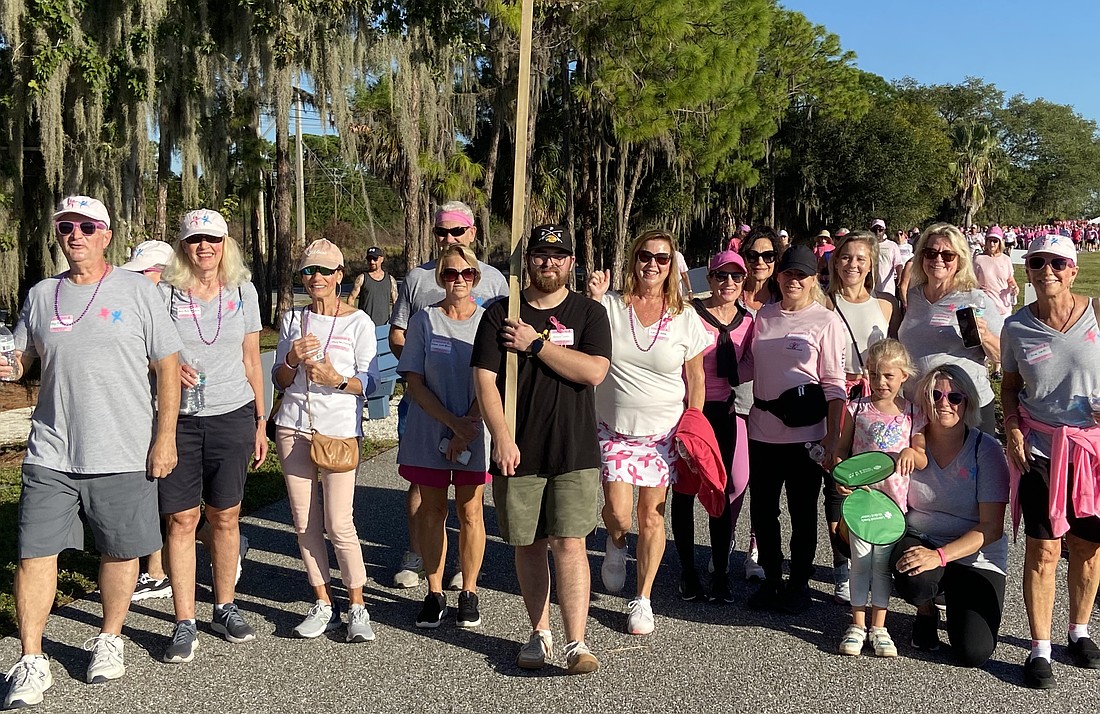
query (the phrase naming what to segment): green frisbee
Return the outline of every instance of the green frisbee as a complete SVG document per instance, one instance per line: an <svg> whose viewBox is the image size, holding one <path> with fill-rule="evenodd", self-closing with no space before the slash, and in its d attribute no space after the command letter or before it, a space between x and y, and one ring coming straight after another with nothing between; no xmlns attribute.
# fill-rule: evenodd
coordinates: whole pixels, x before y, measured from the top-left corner
<svg viewBox="0 0 1100 714"><path fill-rule="evenodd" d="M871 545L889 545L899 540L905 532L906 525L904 515L898 505L888 496L880 491L859 489L845 498L842 509L842 517L850 532Z"/></svg>
<svg viewBox="0 0 1100 714"><path fill-rule="evenodd" d="M872 451L856 455L846 459L834 467L832 474L836 482L848 488L854 488L874 484L884 480L895 472L895 463L893 457L883 452Z"/></svg>

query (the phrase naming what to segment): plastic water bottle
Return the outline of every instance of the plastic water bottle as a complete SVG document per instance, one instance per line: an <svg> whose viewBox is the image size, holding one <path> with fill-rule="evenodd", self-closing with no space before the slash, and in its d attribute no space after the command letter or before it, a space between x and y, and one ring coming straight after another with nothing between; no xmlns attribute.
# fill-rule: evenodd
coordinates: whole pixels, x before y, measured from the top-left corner
<svg viewBox="0 0 1100 714"><path fill-rule="evenodd" d="M814 462L820 465L823 463L825 455L825 449L821 444L812 442L805 442L804 447L808 450L808 454Z"/></svg>
<svg viewBox="0 0 1100 714"><path fill-rule="evenodd" d="M180 413L187 415L197 414L205 407L205 391L206 375L200 358L193 358L188 363L197 374L197 385L191 388L183 388L180 407Z"/></svg>
<svg viewBox="0 0 1100 714"><path fill-rule="evenodd" d="M0 355L6 359L8 365L14 368L15 360L15 342L14 337L10 330L4 325L0 323ZM11 381L10 379L4 381Z"/></svg>

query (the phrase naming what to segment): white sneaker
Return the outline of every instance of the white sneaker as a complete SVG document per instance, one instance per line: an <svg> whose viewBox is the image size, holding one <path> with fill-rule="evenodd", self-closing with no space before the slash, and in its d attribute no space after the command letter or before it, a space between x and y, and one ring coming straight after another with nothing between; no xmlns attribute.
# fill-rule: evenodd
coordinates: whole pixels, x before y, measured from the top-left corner
<svg viewBox="0 0 1100 714"><path fill-rule="evenodd" d="M751 550L747 551L744 566L744 576L747 581L764 581L766 577L764 569L758 563L759 554L757 548L753 547Z"/></svg>
<svg viewBox="0 0 1100 714"><path fill-rule="evenodd" d="M312 639L318 637L327 632L341 627L341 621L339 611L333 605L318 599L308 612L304 620L293 631L297 637Z"/></svg>
<svg viewBox="0 0 1100 714"><path fill-rule="evenodd" d="M626 561L627 547L618 548L609 534L606 543L605 554L601 569L602 581L606 590L610 593L618 593L625 587L627 565Z"/></svg>
<svg viewBox="0 0 1100 714"><path fill-rule="evenodd" d="M9 670L6 676L8 691L4 701L4 709L12 709L32 706L43 702L43 693L52 686L53 681L48 658L43 655L25 655Z"/></svg>
<svg viewBox="0 0 1100 714"><path fill-rule="evenodd" d="M361 605L356 604L349 607L348 612L348 621L346 631L346 641L350 643L373 641L376 636L371 625L371 621L368 613L365 607Z"/></svg>
<svg viewBox="0 0 1100 714"><path fill-rule="evenodd" d="M647 635L653 632L655 628L654 617L650 601L648 598L637 597L628 603L628 609L627 630L628 634L637 635Z"/></svg>
<svg viewBox="0 0 1100 714"><path fill-rule="evenodd" d="M464 581L461 571L457 571L444 586L446 590L459 592L463 591Z"/></svg>
<svg viewBox="0 0 1100 714"><path fill-rule="evenodd" d="M843 638L838 647L838 652L842 655L856 657L860 656L867 638L867 633L865 629L853 624L848 627Z"/></svg>
<svg viewBox="0 0 1100 714"><path fill-rule="evenodd" d="M890 658L898 656L897 648L886 627L872 627L869 632L868 638L876 656Z"/></svg>
<svg viewBox="0 0 1100 714"><path fill-rule="evenodd" d="M517 658L517 666L524 669L540 669L552 658L553 644L552 633L548 630L534 630L529 639L520 649Z"/></svg>
<svg viewBox="0 0 1100 714"><path fill-rule="evenodd" d="M850 572L849 560L846 560L841 563L835 564L833 568L834 586L834 601L838 604L846 605L850 603L850 586L849 582Z"/></svg>
<svg viewBox="0 0 1100 714"><path fill-rule="evenodd" d="M424 576L423 563L422 558L418 555L410 551L406 551L402 558L399 571L396 574L394 580L394 586L398 588L412 588L417 587Z"/></svg>
<svg viewBox="0 0 1100 714"><path fill-rule="evenodd" d="M86 681L90 684L101 684L111 680L119 679L125 674L124 655L124 641L120 636L105 633L101 633L95 637L90 638L83 643L82 648L91 652L91 660L86 671Z"/></svg>

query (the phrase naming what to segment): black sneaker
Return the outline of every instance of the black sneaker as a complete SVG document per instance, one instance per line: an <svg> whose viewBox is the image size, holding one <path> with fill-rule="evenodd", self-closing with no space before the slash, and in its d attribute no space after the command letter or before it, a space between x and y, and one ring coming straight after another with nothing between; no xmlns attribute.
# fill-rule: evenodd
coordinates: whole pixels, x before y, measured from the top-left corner
<svg viewBox="0 0 1100 714"><path fill-rule="evenodd" d="M1057 685L1052 670L1051 663L1048 659L1041 657L1032 658L1030 654L1024 666L1024 683L1028 688L1037 689L1052 689Z"/></svg>
<svg viewBox="0 0 1100 714"><path fill-rule="evenodd" d="M682 601L689 602L705 601L706 597L705 593L697 573L693 570L687 571L682 572L679 585L679 594Z"/></svg>
<svg viewBox="0 0 1100 714"><path fill-rule="evenodd" d="M712 576L710 589L709 602L716 604L731 604L735 601L732 593L728 576L725 574L716 573Z"/></svg>
<svg viewBox="0 0 1100 714"><path fill-rule="evenodd" d="M1079 667L1091 669L1100 669L1100 648L1088 637L1081 637L1076 642L1070 641L1067 648L1068 652L1072 656L1074 664Z"/></svg>
<svg viewBox="0 0 1100 714"><path fill-rule="evenodd" d="M941 644L938 636L939 614L937 609L934 615L916 615L914 622L911 644L916 649L926 651L937 651Z"/></svg>
<svg viewBox="0 0 1100 714"><path fill-rule="evenodd" d="M790 582L785 591L781 594L779 605L781 610L786 613L794 615L799 615L805 612L812 606L813 602L810 593L810 589L808 585L797 585Z"/></svg>
<svg viewBox="0 0 1100 714"><path fill-rule="evenodd" d="M417 628L426 629L434 629L438 627L447 613L447 608L445 596L441 593L433 593L429 592L425 598L420 613L416 616L415 624Z"/></svg>
<svg viewBox="0 0 1100 714"><path fill-rule="evenodd" d="M237 644L248 642L255 639L255 632L242 617L236 605L232 603L220 607L215 606L211 625L211 629L222 636L229 642Z"/></svg>
<svg viewBox="0 0 1100 714"><path fill-rule="evenodd" d="M747 599L746 604L750 609L757 610L778 610L779 606L779 599L783 589L782 581L765 580L756 592Z"/></svg>
<svg viewBox="0 0 1100 714"><path fill-rule="evenodd" d="M480 626L481 622L478 597L475 593L467 591L463 591L459 593L456 623L458 627L465 628L474 628Z"/></svg>

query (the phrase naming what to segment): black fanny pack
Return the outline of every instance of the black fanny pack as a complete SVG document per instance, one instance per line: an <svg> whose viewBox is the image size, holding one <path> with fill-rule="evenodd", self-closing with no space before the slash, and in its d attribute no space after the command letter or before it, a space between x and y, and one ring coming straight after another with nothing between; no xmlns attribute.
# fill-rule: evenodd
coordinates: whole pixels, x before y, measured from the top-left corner
<svg viewBox="0 0 1100 714"><path fill-rule="evenodd" d="M827 417L828 407L822 385L815 383L809 383L786 390L773 400L764 400L754 397L754 407L773 414L789 427L803 427L817 424Z"/></svg>

